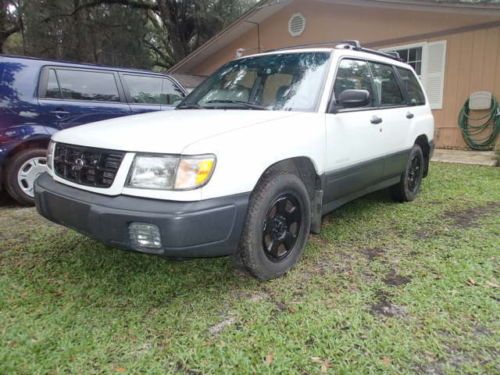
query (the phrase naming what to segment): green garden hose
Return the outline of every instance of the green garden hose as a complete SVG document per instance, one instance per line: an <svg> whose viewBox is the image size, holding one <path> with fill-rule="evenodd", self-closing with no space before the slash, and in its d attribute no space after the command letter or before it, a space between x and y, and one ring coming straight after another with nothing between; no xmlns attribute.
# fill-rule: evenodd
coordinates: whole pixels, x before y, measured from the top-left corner
<svg viewBox="0 0 500 375"><path fill-rule="evenodd" d="M500 106L495 96L492 96L492 104L488 113L478 117L471 116L469 104L470 98L466 101L459 115L459 127L460 127L465 141L470 148L474 150L486 151L494 149L496 139L500 131ZM472 125L471 122L478 125Z"/></svg>

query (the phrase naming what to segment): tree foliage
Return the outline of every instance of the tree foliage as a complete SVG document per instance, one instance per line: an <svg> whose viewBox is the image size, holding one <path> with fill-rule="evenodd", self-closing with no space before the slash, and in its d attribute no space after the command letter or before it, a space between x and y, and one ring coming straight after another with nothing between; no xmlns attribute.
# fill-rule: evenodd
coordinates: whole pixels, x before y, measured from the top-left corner
<svg viewBox="0 0 500 375"><path fill-rule="evenodd" d="M15 52L34 56L115 65L148 68L155 67L168 68L198 47L257 2L257 0L61 0L0 0L2 6L0 16L0 46L4 46L9 36L17 33L21 35L20 42L8 47Z"/></svg>

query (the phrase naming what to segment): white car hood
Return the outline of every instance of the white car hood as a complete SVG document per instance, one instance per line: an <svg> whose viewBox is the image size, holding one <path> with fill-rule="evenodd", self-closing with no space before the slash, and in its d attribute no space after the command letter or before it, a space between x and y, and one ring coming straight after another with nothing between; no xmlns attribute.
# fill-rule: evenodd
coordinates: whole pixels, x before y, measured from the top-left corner
<svg viewBox="0 0 500 375"><path fill-rule="evenodd" d="M134 152L166 153L179 154L189 145L198 141L224 133L250 126L297 115L290 112L247 110L172 110L122 117L93 123L61 131L53 136L53 141L70 144L91 147Z"/></svg>

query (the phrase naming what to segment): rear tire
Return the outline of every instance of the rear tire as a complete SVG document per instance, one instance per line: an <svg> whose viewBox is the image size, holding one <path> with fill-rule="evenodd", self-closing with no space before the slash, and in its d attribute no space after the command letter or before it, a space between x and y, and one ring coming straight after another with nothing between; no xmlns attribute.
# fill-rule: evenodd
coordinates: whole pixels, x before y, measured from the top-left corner
<svg viewBox="0 0 500 375"><path fill-rule="evenodd" d="M425 167L425 162L422 150L419 145L414 145L410 153L405 170L402 174L400 182L392 187L391 191L393 199L398 202L411 202L416 198L420 191L422 181Z"/></svg>
<svg viewBox="0 0 500 375"><path fill-rule="evenodd" d="M284 172L279 172L266 175L257 186L251 197L245 225L238 253L234 255L237 264L242 266L255 277L261 280L268 280L279 277L291 269L299 260L303 253L310 230L311 220L311 210L309 194L302 180L295 175Z"/></svg>
<svg viewBox="0 0 500 375"><path fill-rule="evenodd" d="M46 170L46 149L40 148L32 148L18 152L10 161L6 169L5 186L7 193L20 204L26 206L34 206L34 183L37 177Z"/></svg>

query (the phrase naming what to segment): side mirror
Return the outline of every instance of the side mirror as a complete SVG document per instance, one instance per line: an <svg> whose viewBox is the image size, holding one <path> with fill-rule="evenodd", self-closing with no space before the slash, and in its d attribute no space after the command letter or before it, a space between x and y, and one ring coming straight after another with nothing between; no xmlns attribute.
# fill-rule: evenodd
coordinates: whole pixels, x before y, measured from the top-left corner
<svg viewBox="0 0 500 375"><path fill-rule="evenodd" d="M337 103L334 107L334 112L336 112L340 109L344 109L359 108L367 106L370 102L370 93L366 90L357 90L350 89L342 91L342 92L337 99Z"/></svg>

